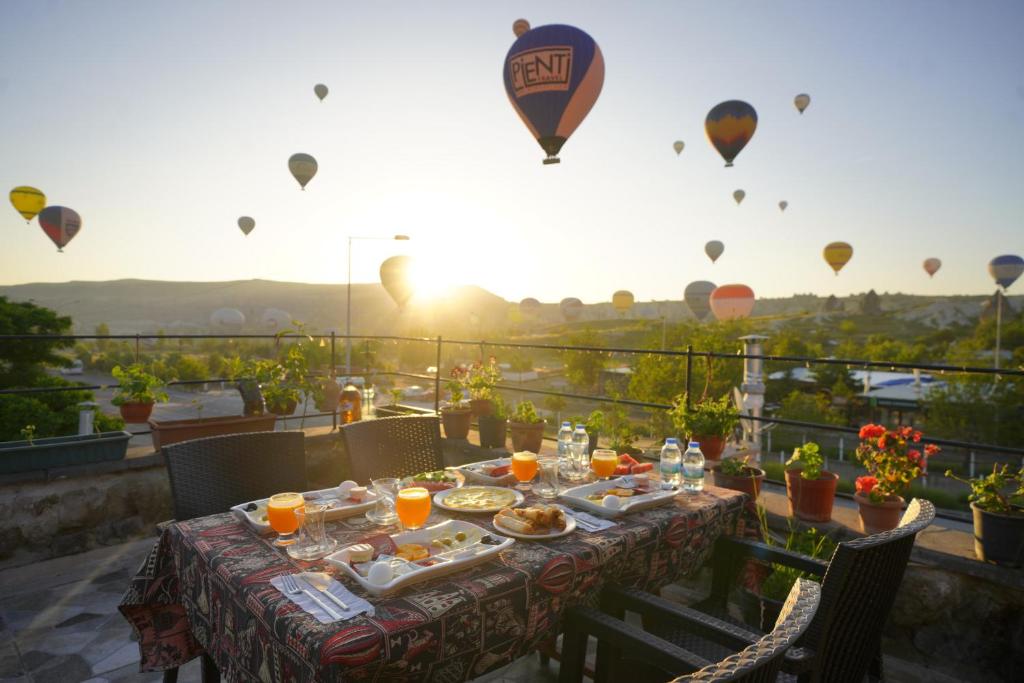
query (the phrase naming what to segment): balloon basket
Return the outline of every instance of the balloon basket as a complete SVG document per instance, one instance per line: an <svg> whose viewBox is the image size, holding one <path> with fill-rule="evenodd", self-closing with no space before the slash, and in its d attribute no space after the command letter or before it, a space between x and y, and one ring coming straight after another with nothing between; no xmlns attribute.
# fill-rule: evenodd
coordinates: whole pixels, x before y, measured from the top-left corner
<svg viewBox="0 0 1024 683"><path fill-rule="evenodd" d="M551 157L544 159L542 163L545 165L556 164L560 163L560 158L556 157Z"/></svg>

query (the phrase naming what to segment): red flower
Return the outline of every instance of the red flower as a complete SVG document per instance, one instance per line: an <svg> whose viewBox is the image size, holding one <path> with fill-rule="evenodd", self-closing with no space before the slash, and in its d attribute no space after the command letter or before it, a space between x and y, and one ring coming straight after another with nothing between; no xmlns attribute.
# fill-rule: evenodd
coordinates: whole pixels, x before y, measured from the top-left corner
<svg viewBox="0 0 1024 683"><path fill-rule="evenodd" d="M859 434L859 438L863 439L876 438L881 436L886 432L883 426L873 424L863 425Z"/></svg>
<svg viewBox="0 0 1024 683"><path fill-rule="evenodd" d="M910 449L907 454L909 459L914 462L918 462L921 456L921 452L915 449Z"/></svg>
<svg viewBox="0 0 1024 683"><path fill-rule="evenodd" d="M883 434L883 435L879 437L877 443L879 448L885 449L887 444L887 435Z"/></svg>
<svg viewBox="0 0 1024 683"><path fill-rule="evenodd" d="M938 446L931 444L926 444L924 450L926 458L936 454L941 450Z"/></svg>
<svg viewBox="0 0 1024 683"><path fill-rule="evenodd" d="M922 437L922 433L919 431L915 431L912 436L912 440L916 443L920 441Z"/></svg>
<svg viewBox="0 0 1024 683"><path fill-rule="evenodd" d="M860 493L868 496L878 483L877 477L871 476L861 476L856 479L855 484L855 490Z"/></svg>

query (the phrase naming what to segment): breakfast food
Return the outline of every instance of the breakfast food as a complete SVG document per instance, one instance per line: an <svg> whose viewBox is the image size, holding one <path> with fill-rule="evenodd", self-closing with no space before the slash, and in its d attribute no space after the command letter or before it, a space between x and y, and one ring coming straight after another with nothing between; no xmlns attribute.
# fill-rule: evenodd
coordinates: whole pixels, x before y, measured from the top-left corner
<svg viewBox="0 0 1024 683"><path fill-rule="evenodd" d="M566 527L566 519L565 514L560 508L539 505L530 507L513 509L505 508L495 515L494 522L496 526L522 534L541 535L563 531Z"/></svg>
<svg viewBox="0 0 1024 683"><path fill-rule="evenodd" d="M390 563L386 561L379 561L370 566L367 572L367 579L371 584L382 585L388 583L394 577L394 571Z"/></svg>
<svg viewBox="0 0 1024 683"><path fill-rule="evenodd" d="M374 552L374 548L370 545L366 543L360 543L349 546L346 548L350 562L367 562L372 559Z"/></svg>
<svg viewBox="0 0 1024 683"><path fill-rule="evenodd" d="M362 486L356 486L349 489L348 496L351 500L358 502L362 502L365 500L367 493L367 488Z"/></svg>
<svg viewBox="0 0 1024 683"><path fill-rule="evenodd" d="M511 505L517 500L514 491L492 487L475 487L471 486L455 490L443 498L443 506L457 510L476 511L499 508Z"/></svg>
<svg viewBox="0 0 1024 683"><path fill-rule="evenodd" d="M621 498L629 498L640 493L639 489L621 488L611 488L604 491L594 493L586 496L587 499L602 504L606 496L615 496Z"/></svg>
<svg viewBox="0 0 1024 683"><path fill-rule="evenodd" d="M617 495L605 495L601 502L603 507L611 509L618 509L621 504L621 499Z"/></svg>
<svg viewBox="0 0 1024 683"><path fill-rule="evenodd" d="M406 560L410 562L413 562L427 558L430 554L428 548L422 545L413 543L399 545L395 556Z"/></svg>

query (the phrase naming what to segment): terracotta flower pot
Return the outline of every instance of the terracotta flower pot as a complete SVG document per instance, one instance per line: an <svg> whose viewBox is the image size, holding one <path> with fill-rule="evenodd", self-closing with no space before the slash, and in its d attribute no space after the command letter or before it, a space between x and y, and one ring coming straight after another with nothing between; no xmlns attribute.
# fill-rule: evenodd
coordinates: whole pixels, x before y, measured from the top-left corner
<svg viewBox="0 0 1024 683"><path fill-rule="evenodd" d="M817 480L804 479L801 475L802 470L798 469L785 470L785 477L790 514L795 516L805 521L816 522L827 522L831 520L831 514L839 475L824 470Z"/></svg>
<svg viewBox="0 0 1024 683"><path fill-rule="evenodd" d="M898 526L901 517L905 500L898 496L892 497L880 503L873 503L869 496L858 492L853 495L859 507L859 520L861 531L866 534L870 535L894 529Z"/></svg>
<svg viewBox="0 0 1024 683"><path fill-rule="evenodd" d="M762 482L765 476L764 470L752 467L745 467L745 474L737 476L728 475L723 473L720 466L717 466L712 469L712 479L715 486L741 491L748 494L753 500L758 497Z"/></svg>
<svg viewBox="0 0 1024 683"><path fill-rule="evenodd" d="M504 448L507 434L507 420L502 418L498 418L491 415L481 415L479 418L479 435L481 447L490 448Z"/></svg>
<svg viewBox="0 0 1024 683"><path fill-rule="evenodd" d="M471 426L472 416L471 409L467 407L465 408L442 408L441 414L442 423L444 427L445 437L449 439L466 439Z"/></svg>
<svg viewBox="0 0 1024 683"><path fill-rule="evenodd" d="M1024 567L1024 509L1018 507L1015 514L996 513L982 510L971 503L974 525L975 551L979 560L993 562L1000 565L1011 567Z"/></svg>
<svg viewBox="0 0 1024 683"><path fill-rule="evenodd" d="M719 460L726 444L726 438L722 436L696 435L691 435L688 441L696 441L700 444L700 448L706 460Z"/></svg>
<svg viewBox="0 0 1024 683"><path fill-rule="evenodd" d="M535 453L539 453L543 442L544 421L536 423L527 423L509 422L509 431L511 436L513 451L517 452L522 451L529 451Z"/></svg>
<svg viewBox="0 0 1024 683"><path fill-rule="evenodd" d="M469 402L472 416L478 418L485 415L491 415L493 411L493 402L489 399L471 399Z"/></svg>
<svg viewBox="0 0 1024 683"><path fill-rule="evenodd" d="M120 414L126 423L145 423L149 418L153 410L154 402L146 403L125 403L119 406Z"/></svg>
<svg viewBox="0 0 1024 683"><path fill-rule="evenodd" d="M158 421L150 419L148 423L151 429L154 449L159 451L162 446L191 439L230 434L264 431L274 431L276 418L272 413L258 416L234 416L166 421Z"/></svg>

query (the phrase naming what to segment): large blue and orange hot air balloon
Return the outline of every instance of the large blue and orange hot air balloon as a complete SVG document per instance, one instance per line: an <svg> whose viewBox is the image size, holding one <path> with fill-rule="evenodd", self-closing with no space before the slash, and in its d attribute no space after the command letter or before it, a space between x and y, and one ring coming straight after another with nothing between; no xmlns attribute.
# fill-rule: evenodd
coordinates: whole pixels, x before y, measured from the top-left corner
<svg viewBox="0 0 1024 683"><path fill-rule="evenodd" d="M559 163L558 153L565 142L587 115L601 93L604 77L604 60L598 45L588 34L572 26L555 24L542 26L526 31L511 46L504 63L503 76L506 92L514 108L547 155L544 164Z"/></svg>
<svg viewBox="0 0 1024 683"><path fill-rule="evenodd" d="M735 158L750 140L756 130L758 118L755 110L750 104L737 100L730 100L720 103L712 108L706 117L705 128L709 140L726 162L725 167L731 167Z"/></svg>

